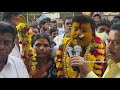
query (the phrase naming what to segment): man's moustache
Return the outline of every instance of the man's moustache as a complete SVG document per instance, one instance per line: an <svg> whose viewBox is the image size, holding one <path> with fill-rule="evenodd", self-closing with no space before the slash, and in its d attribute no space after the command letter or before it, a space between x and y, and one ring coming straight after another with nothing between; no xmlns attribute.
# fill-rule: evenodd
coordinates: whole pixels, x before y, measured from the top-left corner
<svg viewBox="0 0 120 90"><path fill-rule="evenodd" d="M73 39L82 40L83 40L84 36L84 34L83 34L79 36L77 36Z"/></svg>

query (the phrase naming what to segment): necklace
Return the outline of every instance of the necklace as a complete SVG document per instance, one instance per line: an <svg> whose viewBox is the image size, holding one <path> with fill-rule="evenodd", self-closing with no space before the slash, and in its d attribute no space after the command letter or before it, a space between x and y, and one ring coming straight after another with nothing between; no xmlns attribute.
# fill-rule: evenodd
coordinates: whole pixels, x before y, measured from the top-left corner
<svg viewBox="0 0 120 90"><path fill-rule="evenodd" d="M61 77L70 78L77 78L79 74L76 72L72 70L74 69L67 67L68 62L68 58L69 59L66 51L66 47L67 47L69 46L71 41L69 40L65 42L68 44L64 45L60 45L63 47L61 47L56 51L57 57L56 59L55 57L55 59L57 70L58 74L57 72L58 77L63 78ZM84 56L85 60L90 62L91 60L91 62L94 61L104 61L105 59L105 53L106 49L105 51L105 46L103 42L102 42L100 38L97 37L96 36L88 46L86 49L85 55ZM101 76L103 72L104 64L105 63L88 63L88 65L92 71L93 71L99 76Z"/></svg>

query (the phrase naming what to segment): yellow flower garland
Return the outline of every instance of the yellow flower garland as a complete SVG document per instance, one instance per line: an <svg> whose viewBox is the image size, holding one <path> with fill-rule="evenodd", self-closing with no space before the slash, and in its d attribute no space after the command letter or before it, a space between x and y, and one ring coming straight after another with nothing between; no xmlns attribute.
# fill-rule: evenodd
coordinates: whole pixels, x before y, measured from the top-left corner
<svg viewBox="0 0 120 90"><path fill-rule="evenodd" d="M73 71L73 69L69 67L68 68L68 63L69 57L66 52L65 48L68 46L69 46L69 44L65 46L65 44L70 42L70 38L65 38L67 37L63 38L63 43L56 52L57 58L56 56L55 61L57 69L57 76L61 78L76 78L80 77L78 73L75 71ZM104 61L105 59L105 53L106 49L105 51L105 46L103 42L102 42L100 38L96 37L93 39L93 40L88 46L86 50L86 52L84 56L87 62L88 61ZM103 66L96 63L88 63L88 65L92 71L93 71L99 76L101 76L103 72L103 70L104 64Z"/></svg>
<svg viewBox="0 0 120 90"><path fill-rule="evenodd" d="M23 54L21 58L22 58L27 66L28 71L30 75L31 78L32 76L32 75L36 74L36 64L37 66L36 57L36 53L35 49L32 48L31 45L33 33L28 27L27 24L23 23L19 23L16 27L18 31L18 37L20 40L21 43L22 41L22 48L24 53Z"/></svg>

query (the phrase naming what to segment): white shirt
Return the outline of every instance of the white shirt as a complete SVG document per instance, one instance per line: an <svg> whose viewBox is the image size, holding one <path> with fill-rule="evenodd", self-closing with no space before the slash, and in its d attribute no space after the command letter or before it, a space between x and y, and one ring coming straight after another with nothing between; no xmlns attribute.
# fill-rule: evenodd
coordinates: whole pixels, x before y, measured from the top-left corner
<svg viewBox="0 0 120 90"><path fill-rule="evenodd" d="M56 36L53 41L55 42L58 47L61 43L62 45L62 40L64 35L64 34L57 36Z"/></svg>
<svg viewBox="0 0 120 90"><path fill-rule="evenodd" d="M9 55L8 58L6 65L4 67L0 73L0 78L29 78L29 75L23 61L20 59L14 56Z"/></svg>
<svg viewBox="0 0 120 90"><path fill-rule="evenodd" d="M9 54L12 56L14 56L20 58L21 56L20 52L17 45L15 43L15 45L11 53Z"/></svg>

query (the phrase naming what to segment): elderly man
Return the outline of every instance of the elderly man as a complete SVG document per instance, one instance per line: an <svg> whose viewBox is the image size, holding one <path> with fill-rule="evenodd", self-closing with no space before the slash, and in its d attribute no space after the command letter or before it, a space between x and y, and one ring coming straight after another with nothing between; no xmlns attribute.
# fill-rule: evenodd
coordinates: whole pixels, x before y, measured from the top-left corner
<svg viewBox="0 0 120 90"><path fill-rule="evenodd" d="M29 78L29 76L26 68L22 60L14 56L9 55L14 47L15 45L15 37L17 33L15 27L9 23L1 21L0 24L0 78Z"/></svg>
<svg viewBox="0 0 120 90"><path fill-rule="evenodd" d="M11 24L16 27L18 24L18 18L20 14L19 12L3 12L2 16L2 20ZM19 40L17 34L15 40L15 45L11 53L10 54L10 55L15 56L20 58L21 57L20 50Z"/></svg>
<svg viewBox="0 0 120 90"><path fill-rule="evenodd" d="M76 78L83 77L82 72L78 70L80 69L77 67L75 67L69 66L69 59L75 55L75 57L76 57L80 56L85 58L87 62L94 62L92 63L88 63L89 68L95 73L97 74L97 76L101 77L104 71L105 65L104 63L96 63L96 61L100 61L104 62L105 58L105 44L100 38L95 36L95 31L96 25L94 21L91 17L84 15L79 15L81 16L77 16L73 17L72 22L72 27L70 35L70 39L69 37L64 37L63 40L62 44L60 45L58 50L56 51L57 57L58 58L55 58L56 65L57 69L57 73L58 77L63 78ZM76 61L75 63L77 63Z"/></svg>
<svg viewBox="0 0 120 90"><path fill-rule="evenodd" d="M108 60L106 61L108 61L107 68L102 77L103 78L120 78L120 22L116 22L118 23L113 24L110 29L108 40L107 49L107 56ZM79 57L73 57L70 59L69 66L77 66L79 67L81 72L82 72L83 76L87 78L98 78L96 74L92 71L90 69L84 60L84 59L85 58L81 57L77 56Z"/></svg>

